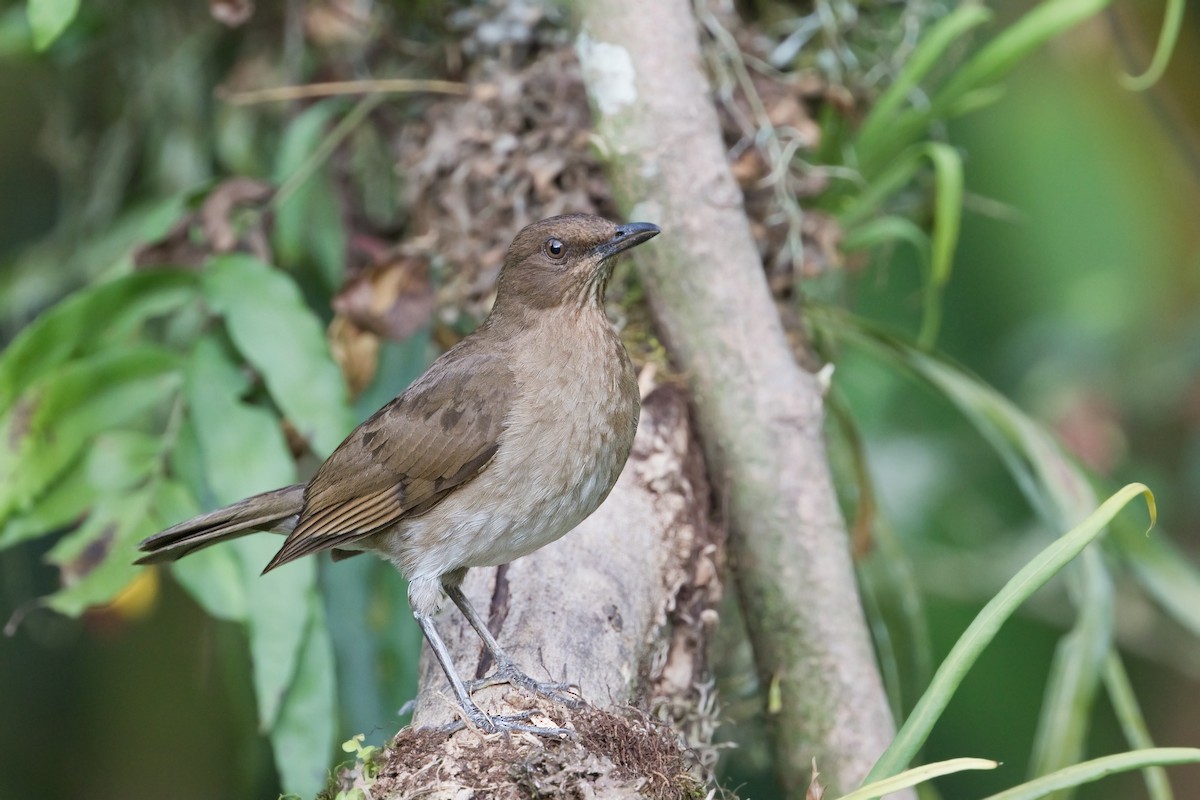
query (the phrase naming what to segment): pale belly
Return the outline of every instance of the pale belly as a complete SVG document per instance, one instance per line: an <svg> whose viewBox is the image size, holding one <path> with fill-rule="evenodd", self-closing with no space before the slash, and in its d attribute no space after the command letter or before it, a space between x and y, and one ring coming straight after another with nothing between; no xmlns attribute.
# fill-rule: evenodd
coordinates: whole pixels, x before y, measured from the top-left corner
<svg viewBox="0 0 1200 800"><path fill-rule="evenodd" d="M583 387L583 394L602 399L580 398L581 387L577 383L573 389L526 399L512 414L494 461L469 484L471 491L454 492L423 516L404 521L371 542L372 548L383 552L410 581L436 578L458 569L503 564L530 553L565 535L596 509L612 489L627 458L637 421L638 407L636 396L615 386ZM572 420L570 427L553 426L559 433L554 440L542 434L545 420ZM626 385L633 380L631 368Z"/></svg>

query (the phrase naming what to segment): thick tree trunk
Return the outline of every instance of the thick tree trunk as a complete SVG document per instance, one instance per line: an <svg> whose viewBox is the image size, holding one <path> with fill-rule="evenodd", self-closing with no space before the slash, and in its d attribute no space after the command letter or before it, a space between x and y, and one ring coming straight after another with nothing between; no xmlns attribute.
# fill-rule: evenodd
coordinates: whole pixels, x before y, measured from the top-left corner
<svg viewBox="0 0 1200 800"><path fill-rule="evenodd" d="M893 726L868 634L822 438L823 398L816 378L796 365L773 302L743 209L741 193L730 172L703 65L689 0L589 0L576 3L583 22L577 45L594 108L599 148L609 161L614 188L629 218L659 223L664 232L655 246L638 255L652 308L673 358L693 384L701 436L731 524L730 552L761 679L770 690L777 769L791 796L802 796L814 756L824 779L837 792L855 788L891 739Z"/></svg>
<svg viewBox="0 0 1200 800"><path fill-rule="evenodd" d="M496 798L529 796L527 788L535 786L540 796L639 797L664 778L675 788L690 789L704 785L694 755L681 751L673 732L641 712L658 714L688 735L691 746L704 747L714 722L697 711L705 694L705 646L716 620L723 538L709 520L709 500L702 457L690 429L686 398L680 390L663 388L646 397L633 452L614 490L601 508L563 539L503 568L472 571L463 587L501 643L523 670L537 678L575 682L591 707L578 712L539 701L535 723L572 727L580 733L576 741L552 742L523 736L487 737L471 729L449 735L432 729L460 718L445 677L426 651L414 727L402 732L386 756L382 779L371 789L373 797L459 797L467 787ZM488 670L479 639L452 605L439 614L437 623L463 676L470 679ZM533 707L528 696L500 685L479 692L474 697L488 713L511 713Z"/></svg>

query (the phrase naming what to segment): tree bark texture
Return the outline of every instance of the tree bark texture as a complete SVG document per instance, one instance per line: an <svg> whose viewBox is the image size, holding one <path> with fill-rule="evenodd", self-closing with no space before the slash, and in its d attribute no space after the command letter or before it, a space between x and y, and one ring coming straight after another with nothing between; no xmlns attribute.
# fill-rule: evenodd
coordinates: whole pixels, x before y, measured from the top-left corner
<svg viewBox="0 0 1200 800"><path fill-rule="evenodd" d="M739 188L730 172L703 64L693 12L688 0L581 0L575 5L582 21L577 46L596 117L597 145L608 162L615 193L629 219L659 223L664 232L656 244L637 254L654 315L673 359L691 382L708 464L730 524L730 553L760 676L769 693L776 766L790 796L803 796L813 757L833 794L857 787L895 731L869 638L822 438L823 398L816 378L798 366L784 334L749 228Z"/></svg>
<svg viewBox="0 0 1200 800"><path fill-rule="evenodd" d="M681 390L663 387L646 396L633 452L614 490L597 511L563 539L502 568L471 570L463 587L500 642L524 671L540 679L573 681L591 707L580 712L532 699L506 686L488 687L474 697L489 714L539 709L534 724L575 727L578 740L559 742L518 735L486 737L471 729L448 736L433 729L460 718L446 679L426 647L414 726L401 733L386 756L381 780L372 790L372 797L527 797L535 788L540 796L638 797L685 796L704 785L696 755L680 751L674 732L649 718L646 711L671 723L695 747L707 745L716 721L707 687L705 647L715 624L724 536L709 520L710 504L701 452L690 429L687 399ZM480 640L449 603L436 620L462 676L468 680L489 671ZM650 790L655 771L678 783L686 792Z"/></svg>

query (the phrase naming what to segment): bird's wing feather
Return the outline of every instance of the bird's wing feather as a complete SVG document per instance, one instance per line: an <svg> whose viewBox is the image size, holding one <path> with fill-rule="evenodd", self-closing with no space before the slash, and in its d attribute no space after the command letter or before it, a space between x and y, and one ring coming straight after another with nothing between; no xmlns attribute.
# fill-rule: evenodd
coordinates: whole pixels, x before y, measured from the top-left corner
<svg viewBox="0 0 1200 800"><path fill-rule="evenodd" d="M270 564L268 570L312 552L339 547L383 529L401 519L426 512L453 491L481 472L495 455L516 387L511 372L501 354L481 352L469 338L437 360L408 390L359 426L324 463L306 489L304 506L296 526Z"/></svg>

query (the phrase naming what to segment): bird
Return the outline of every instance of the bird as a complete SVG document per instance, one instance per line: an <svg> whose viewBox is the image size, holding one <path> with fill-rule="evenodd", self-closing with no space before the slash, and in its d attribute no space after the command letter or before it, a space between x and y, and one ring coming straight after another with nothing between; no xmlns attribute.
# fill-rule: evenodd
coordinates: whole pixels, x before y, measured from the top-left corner
<svg viewBox="0 0 1200 800"><path fill-rule="evenodd" d="M177 524L140 542L138 564L167 563L214 544L259 531L287 535L263 573L304 556L329 550L337 558L370 551L392 563L407 580L409 606L467 719L483 732L525 731L555 735L563 731L527 724L528 714L486 714L471 698L476 686L504 682L563 701L564 683L542 683L520 670L495 639L460 587L468 569L505 564L561 538L591 514L610 493L630 453L640 413L639 388L630 356L606 314L603 300L618 255L660 234L659 226L643 222L618 224L594 215L570 214L542 220L523 228L513 239L500 270L492 310L479 327L435 360L421 377L353 430L307 482L259 494ZM497 668L491 677L467 685L458 674L433 619L445 596L451 599L481 639Z"/></svg>

